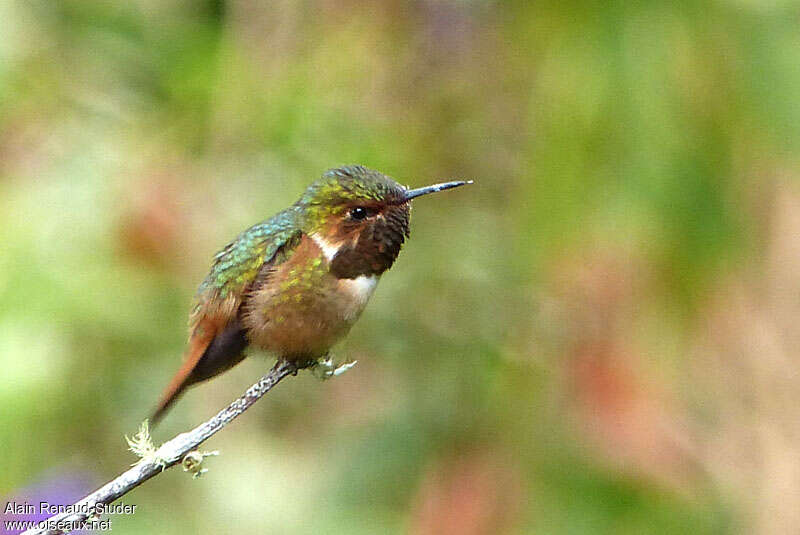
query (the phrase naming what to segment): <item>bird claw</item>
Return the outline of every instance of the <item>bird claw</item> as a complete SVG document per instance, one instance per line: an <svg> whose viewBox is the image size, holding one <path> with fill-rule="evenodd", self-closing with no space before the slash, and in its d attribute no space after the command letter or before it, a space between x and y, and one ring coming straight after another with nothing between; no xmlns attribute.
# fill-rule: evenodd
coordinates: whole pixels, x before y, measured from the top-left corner
<svg viewBox="0 0 800 535"><path fill-rule="evenodd" d="M344 373L354 366L358 361L352 361L341 363L337 363L330 355L319 359L311 365L311 370L312 374L323 381L340 375Z"/></svg>

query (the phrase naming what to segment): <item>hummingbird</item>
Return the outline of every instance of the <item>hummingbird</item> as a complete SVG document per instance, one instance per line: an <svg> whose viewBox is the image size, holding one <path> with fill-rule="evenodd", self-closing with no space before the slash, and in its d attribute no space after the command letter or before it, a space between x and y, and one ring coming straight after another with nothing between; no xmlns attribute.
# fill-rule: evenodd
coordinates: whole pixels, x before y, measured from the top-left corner
<svg viewBox="0 0 800 535"><path fill-rule="evenodd" d="M410 190L384 174L359 165L352 165L329 170L309 186L294 204L270 218L245 230L214 256L210 271L199 286L189 324L189 338L183 364L163 392L152 419L156 423L187 387L214 377L241 362L248 347L260 349L292 363L309 363L325 357L333 345L345 336L362 313L382 274L392 266L409 234L410 202L420 196L465 185L472 181L452 181Z"/></svg>

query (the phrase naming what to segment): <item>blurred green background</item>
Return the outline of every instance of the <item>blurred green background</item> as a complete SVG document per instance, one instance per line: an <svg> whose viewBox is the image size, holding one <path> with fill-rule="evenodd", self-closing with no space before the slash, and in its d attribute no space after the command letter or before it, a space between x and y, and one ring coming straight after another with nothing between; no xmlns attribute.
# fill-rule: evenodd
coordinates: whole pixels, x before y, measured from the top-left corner
<svg viewBox="0 0 800 535"><path fill-rule="evenodd" d="M800 34L797 2L758 0L687 2L291 1L9 1L0 3L0 498L71 500L115 476L135 460L124 445L181 361L191 298L214 253L239 231L287 206L324 170L344 164L363 163L414 187L447 178L473 178L476 185L416 203L410 241L337 356L360 361L343 377L322 384L306 374L288 380L206 445L221 452L200 481L173 469L122 499L138 506L135 516L112 516L113 533L186 533L475 534L792 533L800 526L800 328ZM159 442L204 420L244 390L272 364L258 355L227 374L190 391L153 435Z"/></svg>

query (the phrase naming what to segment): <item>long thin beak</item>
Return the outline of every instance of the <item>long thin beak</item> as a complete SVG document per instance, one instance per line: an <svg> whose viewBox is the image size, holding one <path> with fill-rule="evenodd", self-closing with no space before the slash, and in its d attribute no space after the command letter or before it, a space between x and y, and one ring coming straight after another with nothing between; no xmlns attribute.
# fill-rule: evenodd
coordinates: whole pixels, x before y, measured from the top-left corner
<svg viewBox="0 0 800 535"><path fill-rule="evenodd" d="M408 201L414 198L424 195L458 187L468 184L473 184L472 180L467 181L454 181L437 184L405 191L404 201Z"/></svg>

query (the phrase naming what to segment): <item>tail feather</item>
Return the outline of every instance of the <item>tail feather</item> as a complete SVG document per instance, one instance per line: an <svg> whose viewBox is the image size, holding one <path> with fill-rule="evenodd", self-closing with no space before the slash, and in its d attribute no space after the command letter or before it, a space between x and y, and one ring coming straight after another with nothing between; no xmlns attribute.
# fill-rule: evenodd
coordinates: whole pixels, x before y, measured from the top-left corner
<svg viewBox="0 0 800 535"><path fill-rule="evenodd" d="M207 349L217 334L217 329L208 321L200 323L192 335L183 364L163 392L156 408L149 420L154 426L163 416L184 390L193 383L192 378L192 372L203 357Z"/></svg>
<svg viewBox="0 0 800 535"><path fill-rule="evenodd" d="M244 357L244 350L248 343L246 335L239 322L235 320L223 326L205 318L199 322L190 340L186 358L183 364L164 391L158 404L151 418L153 424L157 423L185 389L193 384L207 380L239 363Z"/></svg>

